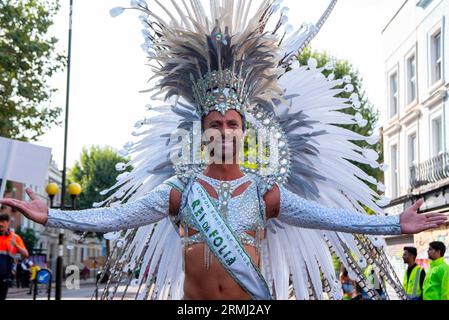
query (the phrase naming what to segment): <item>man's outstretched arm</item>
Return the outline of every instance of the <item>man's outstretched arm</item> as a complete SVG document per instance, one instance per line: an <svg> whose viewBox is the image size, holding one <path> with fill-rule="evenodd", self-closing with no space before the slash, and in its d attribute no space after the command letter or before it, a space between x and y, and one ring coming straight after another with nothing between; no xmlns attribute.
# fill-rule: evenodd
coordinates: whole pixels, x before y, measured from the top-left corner
<svg viewBox="0 0 449 320"><path fill-rule="evenodd" d="M356 234L387 235L414 234L443 225L447 220L447 216L443 214L418 214L417 211L423 204L422 200L418 201L414 206L408 209L401 216L388 216L370 215L364 214L351 210L339 208L329 208L318 203L301 198L284 187L276 186L265 195L265 199L267 206L267 214L268 218L276 218L288 224L304 228L326 230Z"/></svg>
<svg viewBox="0 0 449 320"><path fill-rule="evenodd" d="M27 217L32 220L48 227L60 228L78 231L100 232L104 233L135 228L157 222L168 216L169 212L170 193L173 188L169 185L164 183L135 201L117 206L76 211L66 211L49 209L46 204L35 196L32 191L28 189L27 192L32 201L26 202L13 199L1 199L0 203L17 209Z"/></svg>

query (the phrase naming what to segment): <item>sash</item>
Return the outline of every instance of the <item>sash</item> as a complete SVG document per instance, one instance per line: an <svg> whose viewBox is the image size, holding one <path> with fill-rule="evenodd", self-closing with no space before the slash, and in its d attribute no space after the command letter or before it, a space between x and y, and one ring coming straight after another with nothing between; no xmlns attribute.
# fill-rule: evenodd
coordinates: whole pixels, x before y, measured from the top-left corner
<svg viewBox="0 0 449 320"><path fill-rule="evenodd" d="M189 209L198 230L213 254L216 256L220 263L238 284L250 295L253 300L273 300L267 284L264 278L232 230L219 213L214 206L207 191L198 182L194 182L190 189L187 201Z"/></svg>

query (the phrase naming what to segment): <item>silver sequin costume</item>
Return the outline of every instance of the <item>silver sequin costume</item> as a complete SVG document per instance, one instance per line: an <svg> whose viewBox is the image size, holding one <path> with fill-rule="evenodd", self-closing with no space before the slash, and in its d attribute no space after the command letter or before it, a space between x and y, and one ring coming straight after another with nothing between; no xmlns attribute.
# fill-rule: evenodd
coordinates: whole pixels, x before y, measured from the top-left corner
<svg viewBox="0 0 449 320"><path fill-rule="evenodd" d="M168 217L169 199L174 179L169 179L173 182L167 181L146 195L135 201L127 204L111 207L78 211L63 211L50 209L48 221L46 226L80 231L109 232L133 228L154 223ZM399 220L399 216L371 216L344 209L329 208L312 201L306 200L280 186L280 220L296 227L336 231L348 233L354 233L380 235L399 235L401 231ZM258 214L259 210L256 206L257 194L254 190L255 183L241 196L231 200L229 207L230 211L229 220L230 225L241 235L244 230L254 230L254 226L263 223ZM185 215L181 213L180 220L190 224Z"/></svg>

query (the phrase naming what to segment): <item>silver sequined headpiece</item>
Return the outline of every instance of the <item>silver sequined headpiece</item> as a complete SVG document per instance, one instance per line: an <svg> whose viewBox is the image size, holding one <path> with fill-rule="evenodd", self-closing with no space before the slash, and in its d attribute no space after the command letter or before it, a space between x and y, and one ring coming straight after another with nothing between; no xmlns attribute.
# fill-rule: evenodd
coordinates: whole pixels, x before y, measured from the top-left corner
<svg viewBox="0 0 449 320"><path fill-rule="evenodd" d="M219 111L222 115L231 110L235 110L242 114L249 105L247 93L244 86L244 80L235 75L231 70L224 70L222 71L214 71L208 73L193 84L193 93L197 107L197 113L201 118L206 116L213 111Z"/></svg>

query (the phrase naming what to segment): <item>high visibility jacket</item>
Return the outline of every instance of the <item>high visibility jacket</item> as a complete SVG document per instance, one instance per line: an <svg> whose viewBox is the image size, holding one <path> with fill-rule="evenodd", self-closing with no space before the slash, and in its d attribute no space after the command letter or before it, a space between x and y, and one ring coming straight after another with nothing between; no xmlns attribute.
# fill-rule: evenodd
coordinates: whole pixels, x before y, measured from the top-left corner
<svg viewBox="0 0 449 320"><path fill-rule="evenodd" d="M36 279L37 275L37 273L42 269L37 265L33 265L31 268L31 280L34 281Z"/></svg>
<svg viewBox="0 0 449 320"><path fill-rule="evenodd" d="M431 261L429 270L426 276L423 287L423 300L449 300L449 265L445 263L444 258L439 259L434 261Z"/></svg>
<svg viewBox="0 0 449 320"><path fill-rule="evenodd" d="M13 232L9 232L9 235L0 235L0 276L9 276L12 270L13 263L18 253L17 247L12 245L12 240L16 241L16 245L22 248L26 248L20 236L17 235Z"/></svg>
<svg viewBox="0 0 449 320"><path fill-rule="evenodd" d="M420 298L422 293L422 289L421 288L420 283L422 268L418 265L416 265L410 274L410 277L408 277L408 273L406 269L406 271L404 277L403 287L409 299L413 299Z"/></svg>
<svg viewBox="0 0 449 320"><path fill-rule="evenodd" d="M375 289L381 289L382 287L380 283L380 280L378 276L373 269L373 265L368 265L368 266L365 270L364 274L368 281L373 287ZM383 284L385 287L385 280Z"/></svg>

